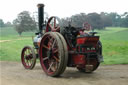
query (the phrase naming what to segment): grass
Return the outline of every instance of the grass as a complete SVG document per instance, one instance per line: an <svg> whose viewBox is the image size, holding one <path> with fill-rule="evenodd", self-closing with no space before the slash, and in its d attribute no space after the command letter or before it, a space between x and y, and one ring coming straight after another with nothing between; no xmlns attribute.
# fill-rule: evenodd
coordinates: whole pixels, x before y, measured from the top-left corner
<svg viewBox="0 0 128 85"><path fill-rule="evenodd" d="M12 28L14 27L8 27L4 28L0 28L0 40L3 40L1 41L5 40L9 40L10 41L0 42L0 59L4 61L7 61L5 60L10 61L20 61L20 57L22 48L26 45L30 45L33 46L32 40L32 36L36 36L34 34L34 32L26 32L22 34L24 36L19 36L17 32Z"/></svg>
<svg viewBox="0 0 128 85"><path fill-rule="evenodd" d="M3 27L5 28L0 28L0 40L5 40L18 39L16 38L20 39L18 38L22 39L26 37L28 37L35 36L35 32L24 32L23 31L22 36L19 36L17 32L15 31L13 27Z"/></svg>
<svg viewBox="0 0 128 85"><path fill-rule="evenodd" d="M103 64L128 64L128 28L118 28L110 27L103 30L96 30L99 34L96 35L100 35L101 41L103 46L103 50L104 62ZM5 28L0 28L0 40L9 40L11 41L1 42L0 43L0 59L3 61L20 61L20 56L22 48L26 45L30 45L33 46L32 40L32 36L36 36L33 34L36 32L27 32L22 34L22 36L19 36L15 30L14 31L13 27L7 27Z"/></svg>
<svg viewBox="0 0 128 85"><path fill-rule="evenodd" d="M111 28L113 27L109 28L105 29L107 30L99 31L99 35L101 36L101 40L103 45L103 51L104 61L106 61L102 64L128 64L128 28Z"/></svg>
<svg viewBox="0 0 128 85"><path fill-rule="evenodd" d="M32 40L28 39L23 39L25 40L16 40L2 43L1 44L0 54L1 60L15 61L19 61L20 59L20 53L22 49L25 45L32 45Z"/></svg>

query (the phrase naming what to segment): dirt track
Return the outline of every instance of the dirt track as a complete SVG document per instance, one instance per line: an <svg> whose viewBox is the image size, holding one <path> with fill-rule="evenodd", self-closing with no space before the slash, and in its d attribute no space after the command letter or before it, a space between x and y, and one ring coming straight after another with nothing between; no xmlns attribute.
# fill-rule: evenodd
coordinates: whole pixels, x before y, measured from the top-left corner
<svg viewBox="0 0 128 85"><path fill-rule="evenodd" d="M81 73L74 68L67 68L66 70L61 77L57 78L54 78L46 76L42 70L42 67L41 69L40 64L36 65L36 67L32 70L25 70L21 64L21 63L14 62L10 62L0 61L0 66L1 64L0 71L0 85L128 85L128 65L120 65L104 66L100 66L95 72L91 74L87 74Z"/></svg>

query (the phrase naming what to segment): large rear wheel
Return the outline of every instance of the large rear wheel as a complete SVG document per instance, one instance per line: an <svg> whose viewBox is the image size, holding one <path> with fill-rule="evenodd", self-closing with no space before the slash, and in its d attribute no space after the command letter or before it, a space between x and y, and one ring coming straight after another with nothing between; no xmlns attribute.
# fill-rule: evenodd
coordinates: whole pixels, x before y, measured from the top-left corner
<svg viewBox="0 0 128 85"><path fill-rule="evenodd" d="M64 41L62 41L61 37L57 34L59 33L53 32L48 32L43 35L45 36L43 36L41 41L39 53L40 57L40 62L43 69L45 73L49 76L54 76L52 77L58 76L63 73L66 67L68 59L67 56L68 58L67 53L67 46L63 43L67 43Z"/></svg>
<svg viewBox="0 0 128 85"><path fill-rule="evenodd" d="M77 67L77 68L80 72L91 73L97 69L99 67L100 63L99 63L97 58L93 58L95 59L91 59L89 60L89 64L87 64L87 66L92 66L92 69L90 71L86 71L88 70L86 67L86 64L85 67Z"/></svg>
<svg viewBox="0 0 128 85"><path fill-rule="evenodd" d="M95 58L91 59L86 59L86 62L90 61L88 62L90 63L86 65L90 66L89 65L91 66L92 64L93 67L91 71L89 72L86 71L88 70L84 67L77 67L77 69L81 72L90 73L94 71L99 67L101 61L102 62L103 61L102 50L102 45L100 41L99 40L96 46L97 56Z"/></svg>

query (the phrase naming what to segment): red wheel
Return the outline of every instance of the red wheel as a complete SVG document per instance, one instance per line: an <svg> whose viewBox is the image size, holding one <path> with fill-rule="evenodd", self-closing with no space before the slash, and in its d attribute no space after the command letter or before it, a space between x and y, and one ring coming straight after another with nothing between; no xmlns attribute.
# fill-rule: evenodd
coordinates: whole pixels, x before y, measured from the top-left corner
<svg viewBox="0 0 128 85"><path fill-rule="evenodd" d="M77 69L81 72L90 73L96 70L98 67L100 63L100 61L99 63L97 58L93 58L95 59L90 59L89 61L89 65L92 65L93 67L91 71L87 72L85 67L77 67ZM87 62L87 61L86 60L86 62Z"/></svg>
<svg viewBox="0 0 128 85"><path fill-rule="evenodd" d="M52 31L53 32L59 32L60 30L59 22L57 17L53 16L54 17L49 18L48 22L46 26L46 32Z"/></svg>
<svg viewBox="0 0 128 85"><path fill-rule="evenodd" d="M68 51L67 44L64 38L60 33L56 32L60 39L63 45L64 51L64 53L66 57L65 58L65 62L61 73L63 73L67 65L68 61Z"/></svg>
<svg viewBox="0 0 128 85"><path fill-rule="evenodd" d="M58 36L56 32L46 32L41 41L39 53L40 57L40 62L42 67L44 71L47 75L51 76L55 77L53 76L58 76L63 73L66 67L68 59L67 56L68 58L67 53L67 45L65 48L65 44L64 44L61 42L67 43L64 41L62 41L61 37Z"/></svg>
<svg viewBox="0 0 128 85"><path fill-rule="evenodd" d="M102 49L102 44L99 40L96 46L98 58L99 62L103 62L104 60L103 61Z"/></svg>
<svg viewBox="0 0 128 85"><path fill-rule="evenodd" d="M90 73L96 70L100 64L100 62L103 62L102 49L102 44L99 40L96 46L97 52L97 57L89 60L89 65L93 65L93 68L91 72L90 70ZM86 71L85 67L77 67L78 70L82 72L86 72ZM88 72L87 71L87 73L88 73Z"/></svg>
<svg viewBox="0 0 128 85"><path fill-rule="evenodd" d="M33 69L36 63L36 55L33 48L30 46L26 46L22 49L21 56L21 61L23 65L26 69Z"/></svg>

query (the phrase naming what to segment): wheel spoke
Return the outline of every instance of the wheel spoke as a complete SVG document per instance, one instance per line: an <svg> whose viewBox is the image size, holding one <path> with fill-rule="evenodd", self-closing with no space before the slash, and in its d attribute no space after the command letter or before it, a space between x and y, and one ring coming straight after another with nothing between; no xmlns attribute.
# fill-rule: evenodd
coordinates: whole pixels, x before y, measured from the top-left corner
<svg viewBox="0 0 128 85"><path fill-rule="evenodd" d="M28 49L26 49L26 56L28 56Z"/></svg>
<svg viewBox="0 0 128 85"><path fill-rule="evenodd" d="M53 62L51 62L50 66L49 66L48 70L49 72L53 64Z"/></svg>
<svg viewBox="0 0 128 85"><path fill-rule="evenodd" d="M57 49L53 51L53 53L57 53L58 51L58 49Z"/></svg>
<svg viewBox="0 0 128 85"><path fill-rule="evenodd" d="M27 48L27 55L29 55L29 50Z"/></svg>
<svg viewBox="0 0 128 85"><path fill-rule="evenodd" d="M30 60L29 58L30 64L32 64L31 58Z"/></svg>
<svg viewBox="0 0 128 85"><path fill-rule="evenodd" d="M29 67L29 63L27 59L27 64Z"/></svg>
<svg viewBox="0 0 128 85"><path fill-rule="evenodd" d="M59 31L60 27L58 26L56 29L56 31Z"/></svg>
<svg viewBox="0 0 128 85"><path fill-rule="evenodd" d="M25 53L27 57L27 48L25 52Z"/></svg>
<svg viewBox="0 0 128 85"><path fill-rule="evenodd" d="M49 59L47 58L49 57L46 57L42 59L44 60L44 61Z"/></svg>
<svg viewBox="0 0 128 85"><path fill-rule="evenodd" d="M52 32L53 28L51 24L50 23L48 24L51 29Z"/></svg>
<svg viewBox="0 0 128 85"><path fill-rule="evenodd" d="M58 64L56 61L53 68L55 68L52 70L56 71Z"/></svg>
<svg viewBox="0 0 128 85"><path fill-rule="evenodd" d="M56 27L56 18L54 18L54 30Z"/></svg>
<svg viewBox="0 0 128 85"><path fill-rule="evenodd" d="M31 50L27 50L29 51L29 55L32 53Z"/></svg>
<svg viewBox="0 0 128 85"><path fill-rule="evenodd" d="M46 37L50 40L51 36Z"/></svg>
<svg viewBox="0 0 128 85"><path fill-rule="evenodd" d="M45 45L41 46L45 48L48 50L51 50Z"/></svg>
<svg viewBox="0 0 128 85"><path fill-rule="evenodd" d="M53 42L52 46L52 50L54 47L56 42L56 38Z"/></svg>
<svg viewBox="0 0 128 85"><path fill-rule="evenodd" d="M59 59L55 56L53 56L54 59L58 62L59 62Z"/></svg>
<svg viewBox="0 0 128 85"><path fill-rule="evenodd" d="M53 49L52 48L52 44L54 39L53 37L49 40L48 45L49 48L50 46L49 50Z"/></svg>
<svg viewBox="0 0 128 85"><path fill-rule="evenodd" d="M50 37L52 38L48 41L51 42L55 39L52 37Z"/></svg>
<svg viewBox="0 0 128 85"><path fill-rule="evenodd" d="M26 50L24 53L24 56L26 56Z"/></svg>
<svg viewBox="0 0 128 85"><path fill-rule="evenodd" d="M25 59L27 55L26 54L26 50L24 53L24 57Z"/></svg>

